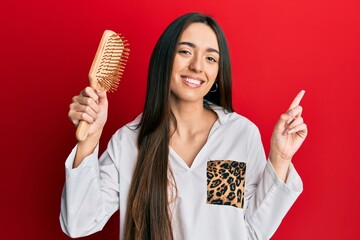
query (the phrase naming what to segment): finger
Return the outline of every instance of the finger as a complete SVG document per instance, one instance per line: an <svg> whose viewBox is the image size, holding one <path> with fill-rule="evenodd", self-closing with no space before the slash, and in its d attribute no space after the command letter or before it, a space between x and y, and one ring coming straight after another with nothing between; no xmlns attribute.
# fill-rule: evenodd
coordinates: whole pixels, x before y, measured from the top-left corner
<svg viewBox="0 0 360 240"><path fill-rule="evenodd" d="M289 124L296 118L301 116L302 112L303 111L301 106L298 106L293 109L292 109L287 112L282 114L280 117L278 124L281 126L286 125L284 124Z"/></svg>
<svg viewBox="0 0 360 240"><path fill-rule="evenodd" d="M79 120L74 118L76 112L72 110L71 109L68 113L68 116L71 122L76 126L78 125L79 121Z"/></svg>
<svg viewBox="0 0 360 240"><path fill-rule="evenodd" d="M303 110L302 106L296 106L295 108L291 109L290 110L286 112L286 114L288 117L287 121L286 119L286 124L290 124L295 119L299 117L301 117L302 112Z"/></svg>
<svg viewBox="0 0 360 240"><path fill-rule="evenodd" d="M107 96L106 91L96 90L96 93L99 98L99 103L103 103L107 102Z"/></svg>
<svg viewBox="0 0 360 240"><path fill-rule="evenodd" d="M73 110L75 112L82 112L86 113L91 116L94 120L95 121L97 117L97 112L93 109L94 107L90 107L89 105L84 105L73 103L71 104L70 105L70 110ZM98 107L95 103L95 109L96 107L98 110ZM92 98L91 100L93 101Z"/></svg>
<svg viewBox="0 0 360 240"><path fill-rule="evenodd" d="M85 121L90 124L94 123L94 119L91 116L84 112L75 112L74 115L75 115L75 119L78 119L80 121Z"/></svg>
<svg viewBox="0 0 360 240"><path fill-rule="evenodd" d="M98 105L93 98L81 96L77 96L73 98L73 103L70 104L70 108L73 109L77 109L77 111L82 111L82 109L80 109L78 105L80 105L89 106L95 113L99 112L99 107Z"/></svg>
<svg viewBox="0 0 360 240"><path fill-rule="evenodd" d="M298 133L300 137L305 138L307 134L307 125L304 123L301 124L296 126L292 128L287 131L287 134Z"/></svg>
<svg viewBox="0 0 360 240"><path fill-rule="evenodd" d="M85 121L90 124L94 123L95 119L91 116L88 114L84 112L77 112L73 110L70 110L68 114L68 116L72 123L73 123L76 127L80 121Z"/></svg>
<svg viewBox="0 0 360 240"><path fill-rule="evenodd" d="M302 117L298 117L294 119L288 127L288 129L291 129L298 125L302 124L304 122Z"/></svg>
<svg viewBox="0 0 360 240"><path fill-rule="evenodd" d="M99 98L94 89L90 87L87 87L79 94L85 97L89 97L93 99L96 103L99 99Z"/></svg>
<svg viewBox="0 0 360 240"><path fill-rule="evenodd" d="M290 110L294 108L299 105L305 93L305 90L301 90L297 95L291 104L288 110Z"/></svg>

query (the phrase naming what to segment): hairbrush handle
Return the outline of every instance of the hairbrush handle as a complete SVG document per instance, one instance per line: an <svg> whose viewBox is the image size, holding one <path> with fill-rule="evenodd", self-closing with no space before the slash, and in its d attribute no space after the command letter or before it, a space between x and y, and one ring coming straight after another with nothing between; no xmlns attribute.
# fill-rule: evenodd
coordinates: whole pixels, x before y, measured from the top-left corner
<svg viewBox="0 0 360 240"><path fill-rule="evenodd" d="M80 121L77 127L76 134L76 139L80 142L85 141L88 135L88 134L91 124L90 124L85 121Z"/></svg>
<svg viewBox="0 0 360 240"><path fill-rule="evenodd" d="M126 47L130 44L125 43L127 42L123 37L116 33L110 30L105 30L103 34L89 72L89 80L90 86L94 89L111 92L116 90L122 76L129 53L130 49ZM80 121L77 128L76 133L76 137L78 141L83 141L87 138L89 130L91 125L85 121Z"/></svg>

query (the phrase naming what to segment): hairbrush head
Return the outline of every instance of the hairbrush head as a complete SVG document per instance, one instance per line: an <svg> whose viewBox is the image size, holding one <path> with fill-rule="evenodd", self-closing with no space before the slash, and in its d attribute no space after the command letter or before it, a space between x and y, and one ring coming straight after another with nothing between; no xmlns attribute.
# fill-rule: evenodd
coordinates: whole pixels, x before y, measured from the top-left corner
<svg viewBox="0 0 360 240"><path fill-rule="evenodd" d="M121 35L110 30L105 30L102 37L99 45L94 59L89 72L89 76L90 86L95 89L103 90L111 92L115 91L117 88L123 73L129 55L130 49L126 47L129 45L125 39Z"/></svg>
<svg viewBox="0 0 360 240"><path fill-rule="evenodd" d="M110 30L105 30L103 34L95 56L90 69L89 74L89 78L90 86L94 89L103 90L111 92L116 90L122 76L129 54L130 50L127 46L128 46L127 41L123 37L116 33ZM87 138L90 125L84 121L80 121L78 125L76 133L76 137L78 141L83 141Z"/></svg>

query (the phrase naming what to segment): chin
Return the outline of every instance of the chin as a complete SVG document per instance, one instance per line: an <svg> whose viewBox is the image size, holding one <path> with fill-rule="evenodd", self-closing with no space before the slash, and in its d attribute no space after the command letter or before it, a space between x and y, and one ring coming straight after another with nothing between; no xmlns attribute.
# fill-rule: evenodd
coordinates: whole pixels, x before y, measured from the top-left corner
<svg viewBox="0 0 360 240"><path fill-rule="evenodd" d="M180 101L191 103L194 103L201 102L201 104L202 104L204 96L195 95L197 96L191 95L186 95L184 96L184 95L179 98L177 99Z"/></svg>

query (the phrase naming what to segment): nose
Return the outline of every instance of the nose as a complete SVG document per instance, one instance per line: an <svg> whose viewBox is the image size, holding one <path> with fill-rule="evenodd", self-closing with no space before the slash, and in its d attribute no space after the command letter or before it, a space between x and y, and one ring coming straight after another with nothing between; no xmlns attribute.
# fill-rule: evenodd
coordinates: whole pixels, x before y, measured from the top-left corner
<svg viewBox="0 0 360 240"><path fill-rule="evenodd" d="M202 58L196 55L194 55L189 65L189 69L195 72L200 73L203 71L203 67L201 59Z"/></svg>

